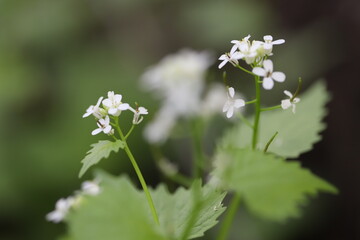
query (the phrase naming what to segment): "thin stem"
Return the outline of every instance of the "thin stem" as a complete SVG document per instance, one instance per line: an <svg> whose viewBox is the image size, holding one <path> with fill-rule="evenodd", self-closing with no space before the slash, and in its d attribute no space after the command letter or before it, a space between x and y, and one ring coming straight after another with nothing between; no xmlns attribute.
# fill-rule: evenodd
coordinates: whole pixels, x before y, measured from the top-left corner
<svg viewBox="0 0 360 240"><path fill-rule="evenodd" d="M267 108L263 108L259 110L262 111L260 112L273 110L281 108L281 105L277 105L272 107Z"/></svg>
<svg viewBox="0 0 360 240"><path fill-rule="evenodd" d="M237 63L236 67L249 74L254 76L258 76L257 75L250 71L242 67L238 64Z"/></svg>
<svg viewBox="0 0 360 240"><path fill-rule="evenodd" d="M239 206L240 200L240 195L236 193L233 197L231 201L230 205L226 213L226 215L224 219L220 228L219 233L216 239L217 240L225 240L227 237L229 233L230 228L235 216L237 210Z"/></svg>
<svg viewBox="0 0 360 240"><path fill-rule="evenodd" d="M130 135L135 127L135 125L134 123L124 138L127 139Z"/></svg>
<svg viewBox="0 0 360 240"><path fill-rule="evenodd" d="M273 141L277 135L278 133L277 131L271 138L266 145L264 149L264 153L266 153L270 145Z"/></svg>
<svg viewBox="0 0 360 240"><path fill-rule="evenodd" d="M258 134L259 128L259 124L261 108L260 101L261 103L261 97L260 84L258 83L259 79L259 76L256 75L255 78L256 97L257 100L255 106L255 115L253 127L252 145L252 149L255 149L257 144Z"/></svg>
<svg viewBox="0 0 360 240"><path fill-rule="evenodd" d="M125 144L124 149L128 156L132 164L140 182L145 194L155 222L159 225L159 219L150 193L147 187L147 185L139 167L133 155L130 150L126 141L126 139L120 128L118 118L115 118L116 126L116 128L121 138L121 139L124 143Z"/></svg>
<svg viewBox="0 0 360 240"><path fill-rule="evenodd" d="M203 168L205 160L203 153L202 144L202 129L201 122L198 121L200 120L194 120L191 124L193 136L193 148L195 157L194 160L194 166L193 171L194 178L201 178L203 174Z"/></svg>
<svg viewBox="0 0 360 240"><path fill-rule="evenodd" d="M247 102L244 103L246 104L250 104L258 102L257 101L257 99L252 100Z"/></svg>

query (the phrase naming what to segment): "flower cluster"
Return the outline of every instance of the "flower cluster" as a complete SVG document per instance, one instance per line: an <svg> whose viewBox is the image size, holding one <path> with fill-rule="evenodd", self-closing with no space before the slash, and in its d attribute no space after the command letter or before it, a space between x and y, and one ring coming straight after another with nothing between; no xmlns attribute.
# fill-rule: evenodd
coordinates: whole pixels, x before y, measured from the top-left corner
<svg viewBox="0 0 360 240"><path fill-rule="evenodd" d="M220 69L228 63L246 72L258 77L259 81L257 82L266 90L271 90L274 86L274 82L284 82L286 78L284 72L274 71L273 62L267 58L273 55L273 46L285 43L285 40L281 39L273 41L273 37L270 35L263 36L263 41L254 40L250 42L250 34L241 40L232 40L231 42L233 45L230 51L220 56L219 59L221 62L218 67ZM232 87L229 87L228 99L223 107L223 112L226 112L226 116L230 118L232 117L235 109L245 106L246 103L241 99L234 99L235 91ZM281 108L286 109L292 106L294 114L295 112L295 104L301 100L297 98L292 99L292 95L289 91L285 91L286 95L290 96L290 99L281 101ZM251 71L244 68L239 65L239 60L244 60L252 69Z"/></svg>
<svg viewBox="0 0 360 240"><path fill-rule="evenodd" d="M114 130L111 125L110 116L117 117L121 114L122 111L129 110L134 113L133 122L136 125L140 123L143 119L142 115L148 114L147 108L141 107L136 107L136 109L132 108L128 103L122 103L122 94L116 94L112 91L108 91L108 98L105 99L102 97L99 98L96 105L92 105L88 108L83 116L83 118L93 115L96 119L98 128L92 131L92 135L95 135L101 132L106 133L104 134L110 135L114 134ZM102 107L100 106L102 103Z"/></svg>
<svg viewBox="0 0 360 240"><path fill-rule="evenodd" d="M76 205L81 202L83 195L90 195L94 196L99 194L101 190L98 181L94 180L95 181L86 181L82 183L81 190L75 192L74 196L70 196L66 198L62 198L57 201L55 206L55 210L47 214L46 217L47 220L56 223L58 223L64 220L64 219L70 210L70 209Z"/></svg>
<svg viewBox="0 0 360 240"><path fill-rule="evenodd" d="M260 63L264 57L270 56L272 55L273 45L277 45L285 43L285 40L281 39L273 41L273 37L271 35L267 35L263 37L264 41L260 41L254 40L250 43L250 35L249 35L241 40L232 40L231 42L233 45L229 53L226 53L220 56L219 60L223 61L219 64L219 68L222 68L228 61L235 66L239 64L238 60L242 59L246 61L247 64L253 64Z"/></svg>
<svg viewBox="0 0 360 240"><path fill-rule="evenodd" d="M181 50L180 52L167 56L156 65L149 68L143 75L141 79L142 87L146 90L154 92L156 97L162 99L162 104L157 114L152 121L146 127L144 134L146 139L151 143L160 143L165 141L178 119L183 118L187 119L198 116L207 117L221 110L222 102L226 100L226 94L225 87L220 85L214 85L210 87L208 93L204 95L205 89L205 79L206 71L213 62L211 55L207 52L198 52L190 50Z"/></svg>

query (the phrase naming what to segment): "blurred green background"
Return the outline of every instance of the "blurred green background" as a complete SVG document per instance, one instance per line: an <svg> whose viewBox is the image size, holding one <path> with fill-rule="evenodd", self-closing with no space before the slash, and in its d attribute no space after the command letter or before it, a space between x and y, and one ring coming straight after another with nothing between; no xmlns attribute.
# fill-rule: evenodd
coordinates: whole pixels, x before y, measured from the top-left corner
<svg viewBox="0 0 360 240"><path fill-rule="evenodd" d="M315 145L314 151L301 157L304 165L339 187L341 194L337 197L320 196L307 208L303 219L293 220L286 224L267 223L247 215L245 210L239 217L231 239L279 239L355 239L360 236L359 207L359 194L355 186L359 183L358 138L359 106L358 81L360 22L360 2L355 0L336 1L284 0L263 1L207 0L151 0L0 0L0 235L0 239L23 240L55 239L66 230L63 224L53 224L45 221L45 214L52 210L57 199L67 196L80 187L81 180L77 178L81 160L91 144L103 137L89 135L95 126L93 121L81 117L87 107L110 90L121 93L128 103L138 102L148 107L151 113L155 112L158 104L150 95L140 89L138 79L147 67L156 63L164 56L186 47L198 50L212 50L215 57L230 49L230 40L239 39L251 34L253 39L260 39L267 34L286 39L286 44L275 49L274 60L278 69L286 72L288 81L274 92L264 94L269 101L278 101L283 89L295 89L297 77L302 76L306 87L313 81L325 76L333 98L327 120L329 128L324 133L324 142ZM142 125L129 140L150 184L155 185L159 182L158 173L149 154L149 147L142 138ZM125 173L134 176L125 155L120 154L101 163L101 167L114 174ZM221 82L221 73L215 63L210 71L211 79ZM247 86L240 85L246 94ZM91 174L87 174L84 179L91 178ZM209 233L206 239L212 239Z"/></svg>

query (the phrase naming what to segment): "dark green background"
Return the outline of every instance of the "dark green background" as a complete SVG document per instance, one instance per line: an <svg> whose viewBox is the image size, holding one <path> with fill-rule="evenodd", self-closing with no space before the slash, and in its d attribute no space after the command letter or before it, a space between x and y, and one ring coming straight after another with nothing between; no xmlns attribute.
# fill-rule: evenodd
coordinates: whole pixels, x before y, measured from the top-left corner
<svg viewBox="0 0 360 240"><path fill-rule="evenodd" d="M81 160L91 144L103 137L89 135L95 126L93 120L81 118L86 108L111 89L123 95L125 101L143 103L150 111L149 119L159 104L147 93L142 91L138 81L143 71L166 55L187 47L199 50L212 50L216 57L231 48L230 40L243 38L250 33L256 40L267 34L286 39L286 44L275 48L274 60L276 68L287 73L287 82L263 96L270 101L279 101L283 89L295 89L297 76L302 76L306 86L320 78L325 77L334 100L329 104L331 114L326 118L329 128L324 133L324 142L315 145L314 151L301 157L303 164L340 188L340 197L321 196L308 207L302 220L293 220L286 224L267 223L247 215L245 210L239 217L231 239L356 239L359 235L359 195L357 190L359 181L359 157L357 148L359 144L359 107L360 2L355 0L336 1L284 0L265 1L203 0L35 0L0 0L0 236L3 240L44 239L54 239L65 231L65 226L45 222L45 214L52 210L57 199L67 196L80 186L81 181L77 177ZM149 149L141 134L141 125L129 141L149 182L154 185L160 180L149 153ZM126 172L134 176L125 155L121 154L102 162L101 167L114 174ZM221 73L215 64L211 67L209 78L221 82ZM235 83L237 73L226 67L233 77L232 81L247 92L250 88L243 82ZM188 144L181 144L177 153L189 151ZM130 122L131 113L123 117ZM169 143L167 151L176 146ZM84 179L91 178L91 174L87 174ZM182 164L186 173L186 165Z"/></svg>

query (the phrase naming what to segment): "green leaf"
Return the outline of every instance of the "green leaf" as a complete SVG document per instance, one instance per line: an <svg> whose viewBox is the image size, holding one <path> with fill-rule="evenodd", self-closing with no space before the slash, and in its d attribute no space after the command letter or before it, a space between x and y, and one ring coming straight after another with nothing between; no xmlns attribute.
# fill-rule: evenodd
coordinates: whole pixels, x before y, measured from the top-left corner
<svg viewBox="0 0 360 240"><path fill-rule="evenodd" d="M100 160L104 158L108 158L108 157L112 151L117 152L120 148L124 148L124 144L121 140L117 140L114 142L106 140L102 141L100 141L97 143L91 145L92 149L90 149L87 153L86 157L81 161L83 165L79 173L79 178L82 177L85 172L92 166L100 162Z"/></svg>
<svg viewBox="0 0 360 240"><path fill-rule="evenodd" d="M215 161L215 169L212 174L216 179L220 179L223 185L226 189L230 189L239 193L246 203L247 207L255 214L266 219L279 221L283 221L290 217L298 217L300 214L300 207L306 203L307 200L306 195L315 195L320 191L331 193L337 193L337 189L326 181L316 176L306 169L302 168L299 163L294 161L288 162L274 155L248 149L242 149L229 148L218 151Z"/></svg>
<svg viewBox="0 0 360 240"><path fill-rule="evenodd" d="M100 176L101 181L100 183L101 191L99 195L95 196L84 196L75 209L69 213L67 220L69 227L69 236L75 240L116 240L120 239L133 240L150 239L163 240L167 239L159 227L155 222L152 217L144 194L136 189L127 178L123 177L117 178L106 177Z"/></svg>
<svg viewBox="0 0 360 240"><path fill-rule="evenodd" d="M268 151L287 158L296 158L302 153L306 152L312 149L312 145L321 139L320 132L325 129L326 125L322 121L327 112L324 105L329 101L330 97L326 90L325 82L318 82L307 91L304 95L300 96L302 100L296 106L296 115L290 109L284 110L280 109L261 113L258 148L263 150L270 139L277 130L278 134L270 146ZM225 147L246 147L251 145L252 137L252 129L241 122L227 132L222 140L221 145Z"/></svg>
<svg viewBox="0 0 360 240"><path fill-rule="evenodd" d="M205 231L213 227L218 222L217 219L226 209L222 206L222 202L226 194L226 193L218 191L208 185L201 187L200 181L195 181L190 189L179 188L174 194L169 193L165 186L161 185L156 189L151 192L154 199L155 206L159 214L160 226L167 234L169 236L174 239L181 239L190 221L193 223L187 236L186 239L190 239L203 236Z"/></svg>
<svg viewBox="0 0 360 240"><path fill-rule="evenodd" d="M107 240L123 239L130 240L148 239L165 240L180 240L189 223L192 223L189 233L185 238L188 239L203 236L204 232L215 225L219 216L225 209L222 205L222 201L225 196L225 192L220 192L210 186L206 185L202 187L200 181L195 181L190 189L179 188L175 193L169 193L165 186L161 185L151 192L160 221L160 225L157 225L153 219L145 196L143 192L136 189L126 177L113 177L106 174L102 173L97 175L97 179L100 179L101 193L96 196L84 196L75 209L70 212L66 220L69 225L69 239L80 240L98 239ZM198 208L194 209L195 204Z"/></svg>

